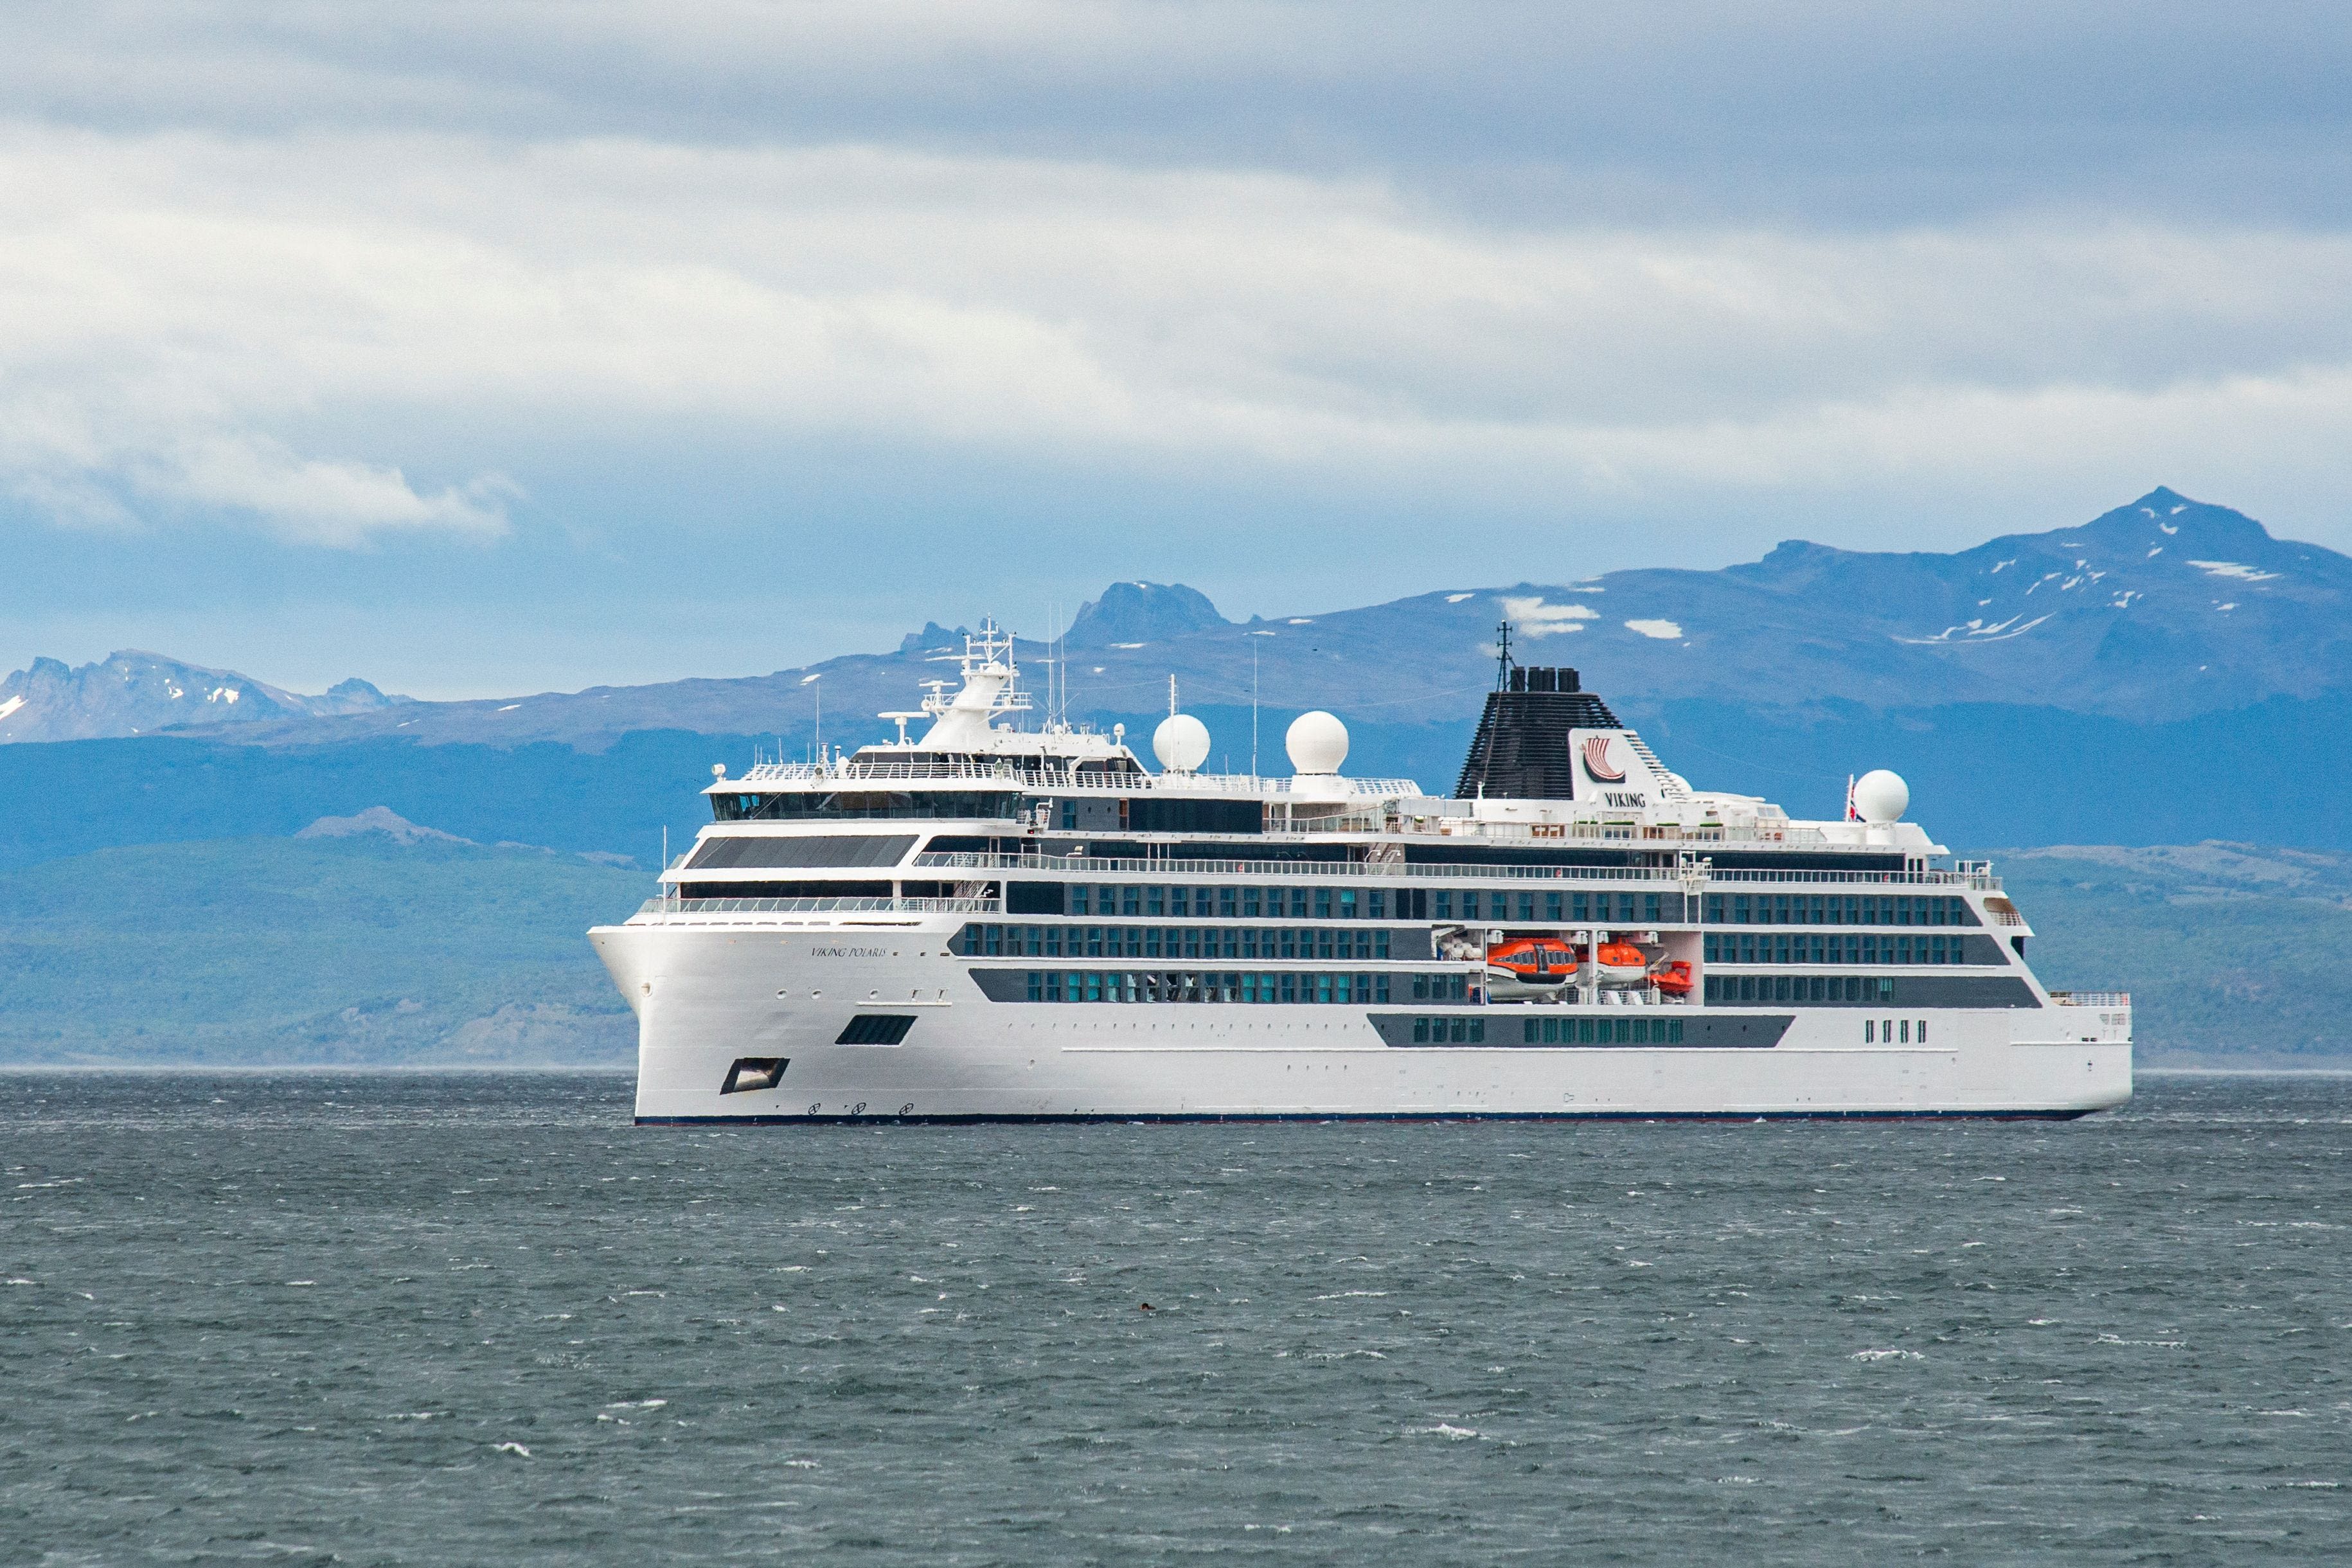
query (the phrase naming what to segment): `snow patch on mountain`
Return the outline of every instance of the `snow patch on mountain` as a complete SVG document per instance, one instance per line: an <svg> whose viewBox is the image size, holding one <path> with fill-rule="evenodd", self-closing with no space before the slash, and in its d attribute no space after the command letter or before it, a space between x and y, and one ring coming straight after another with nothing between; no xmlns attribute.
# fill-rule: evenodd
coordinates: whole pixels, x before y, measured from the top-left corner
<svg viewBox="0 0 2352 1568"><path fill-rule="evenodd" d="M2045 615L2020 624L2021 615L1989 624L1979 617L1948 627L1929 637L1897 637L1893 640L1916 646L1926 646L1950 643L1956 640L2002 640L2022 635L2050 620L2053 616Z"/></svg>

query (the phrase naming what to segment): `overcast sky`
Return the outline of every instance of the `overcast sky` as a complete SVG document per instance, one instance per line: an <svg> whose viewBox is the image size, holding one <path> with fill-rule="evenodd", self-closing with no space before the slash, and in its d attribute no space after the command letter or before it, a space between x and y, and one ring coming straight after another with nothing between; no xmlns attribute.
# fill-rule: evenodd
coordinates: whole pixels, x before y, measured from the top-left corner
<svg viewBox="0 0 2352 1568"><path fill-rule="evenodd" d="M311 690L350 673L427 697L768 670L992 612L1028 633L1121 576L1192 583L1232 615L1307 613L1434 588L1565 580L1626 564L1724 564L1797 536L1856 547L1940 549L2079 521L2160 483L2255 513L2280 533L2352 548L2352 9L2338 4L1498 5L768 3L16 4L0 14L0 668L140 646Z"/></svg>

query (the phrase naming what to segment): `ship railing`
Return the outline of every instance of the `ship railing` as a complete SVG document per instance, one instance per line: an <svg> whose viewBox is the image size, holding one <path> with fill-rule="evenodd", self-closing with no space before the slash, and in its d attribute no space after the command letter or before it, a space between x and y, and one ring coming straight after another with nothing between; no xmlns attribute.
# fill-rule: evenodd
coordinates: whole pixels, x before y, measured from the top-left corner
<svg viewBox="0 0 2352 1568"><path fill-rule="evenodd" d="M968 898L803 898L686 899L655 899L646 900L638 910L639 916L677 918L726 917L751 914L965 914L987 912L1000 908L996 900Z"/></svg>
<svg viewBox="0 0 2352 1568"><path fill-rule="evenodd" d="M1296 799L1294 778L1229 774L1172 774L1119 771L1089 759L946 758L925 760L854 757L839 766L797 763L760 763L737 778L716 780L711 790L776 785L842 789L877 783L980 783L1072 792L1150 793L1229 798L1237 796L1277 800ZM1422 798L1420 784L1411 779L1344 778L1345 798ZM1318 799L1330 784L1323 780L1310 795Z"/></svg>
<svg viewBox="0 0 2352 1568"><path fill-rule="evenodd" d="M1885 852L1883 846L1832 846L1819 828L1783 825L1698 826L1628 818L1538 822L1486 820L1452 816L1420 818L1410 814L1390 830L1516 842L1565 841L1573 843L1707 845L1728 844L1797 845Z"/></svg>
<svg viewBox="0 0 2352 1568"><path fill-rule="evenodd" d="M1079 773L1077 763L1045 763L1011 760L950 760L923 761L887 760L852 760L840 766L803 763L758 763L736 779L719 778L711 788L758 787L778 784L834 789L881 783L987 783L1011 786L1063 789L1134 789L1149 786L1149 775L1093 769Z"/></svg>
<svg viewBox="0 0 2352 1568"><path fill-rule="evenodd" d="M1386 791L1406 781L1370 781L1363 795L1382 797L1383 805L1372 810L1356 809L1328 817L1276 821L1268 831L1289 834L1383 833L1519 844L1647 845L1655 847L1795 846L1837 853L1886 854L1887 846L1833 842L1821 828L1781 823L1695 826L1627 818L1533 822L1475 818L1465 815L1417 809L1428 797L1388 797Z"/></svg>
<svg viewBox="0 0 2352 1568"><path fill-rule="evenodd" d="M1934 869L1913 871L1842 871L1801 869L1742 868L1713 870L1709 885L1719 883L1739 884L1802 882L1843 885L1901 885L1969 889L1997 891L2001 888L2000 879L1979 874Z"/></svg>
<svg viewBox="0 0 2352 1568"><path fill-rule="evenodd" d="M2119 1010L2131 1008L2131 994L2126 992L2053 991L2049 994L2055 1005Z"/></svg>
<svg viewBox="0 0 2352 1568"><path fill-rule="evenodd" d="M1496 879L1556 881L1648 882L1678 887L1674 867L1643 868L1457 865L1395 861L1324 860L1271 861L1240 858L1147 858L927 851L911 862L916 868L1149 877L1266 877L1295 880L1320 878L1379 878L1390 879ZM1952 871L1831 871L1793 868L1716 870L1707 885L1801 884L1844 887L1982 887L1983 880Z"/></svg>
<svg viewBox="0 0 2352 1568"><path fill-rule="evenodd" d="M1301 804L1317 804L1332 786L1332 779L1323 779L1305 795L1297 793L1299 781L1292 777L1201 773L1181 775L1163 773L1146 776L1152 788L1171 795L1197 795L1213 797L1240 795ZM1362 777L1340 777L1335 782L1345 789L1347 800L1423 799L1419 783L1410 779ZM1303 818L1297 826L1306 831L1308 821Z"/></svg>

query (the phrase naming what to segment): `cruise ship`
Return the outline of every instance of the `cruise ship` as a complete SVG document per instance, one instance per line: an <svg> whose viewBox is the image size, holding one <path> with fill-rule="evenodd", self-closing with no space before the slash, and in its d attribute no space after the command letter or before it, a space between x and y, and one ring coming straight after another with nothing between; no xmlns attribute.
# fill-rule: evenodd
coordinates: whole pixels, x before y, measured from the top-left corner
<svg viewBox="0 0 2352 1568"><path fill-rule="evenodd" d="M1799 821L1760 797L1695 789L1569 669L1515 663L1505 627L1497 678L1453 794L1433 796L1411 780L1349 777L1342 721L1310 711L1287 727L1288 777L1209 773L1206 728L1174 707L1152 735L1155 771L1112 732L1033 720L1010 638L992 623L966 641L959 687L937 680L919 710L890 713L897 738L800 764L764 760L705 787L712 818L634 917L588 934L637 1018L639 1123L1341 1119L2075 1117L2127 1100L2132 1082L2129 996L2047 990L2026 963L2032 928L1988 863L1957 859L1910 821L1904 781L1881 770L1854 783L1843 820Z"/></svg>

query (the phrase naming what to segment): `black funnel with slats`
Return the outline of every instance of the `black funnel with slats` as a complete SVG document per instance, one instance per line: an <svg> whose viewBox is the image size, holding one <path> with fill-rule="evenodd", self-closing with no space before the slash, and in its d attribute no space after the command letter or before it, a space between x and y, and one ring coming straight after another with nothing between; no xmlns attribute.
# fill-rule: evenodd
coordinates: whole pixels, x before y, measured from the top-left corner
<svg viewBox="0 0 2352 1568"><path fill-rule="evenodd" d="M1455 798L1573 799L1573 762L1569 744L1570 729L1621 729L1621 723L1598 696L1580 690L1579 672L1572 668L1513 667L1509 668L1506 687L1487 694L1486 708L1455 789Z"/></svg>

